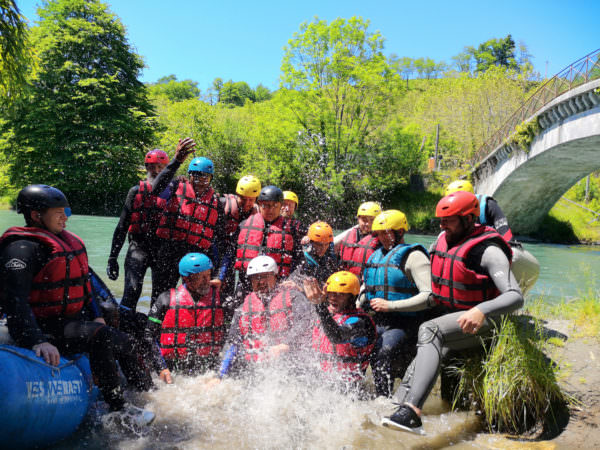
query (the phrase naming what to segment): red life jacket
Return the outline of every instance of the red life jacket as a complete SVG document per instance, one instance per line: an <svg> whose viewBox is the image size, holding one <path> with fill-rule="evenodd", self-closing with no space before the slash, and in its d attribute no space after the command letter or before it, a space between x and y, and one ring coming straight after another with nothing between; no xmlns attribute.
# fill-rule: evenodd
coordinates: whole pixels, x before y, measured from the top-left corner
<svg viewBox="0 0 600 450"><path fill-rule="evenodd" d="M75 317L91 299L91 290L87 254L83 241L76 235L66 230L57 235L41 228L33 227L10 227L0 239L0 244L13 240L24 239L36 241L51 249L50 259L42 269L34 276L29 297L29 303L35 318L64 317Z"/></svg>
<svg viewBox="0 0 600 450"><path fill-rule="evenodd" d="M323 331L319 323L313 328L312 341L312 346L315 352L317 352L320 358L320 369L326 372L336 371L340 373L348 380L358 380L362 379L369 364L369 356L373 351L375 344L375 339L369 344L360 348L356 348L349 342L337 344L332 344L328 337ZM360 317L372 323L374 331L376 327L370 316L360 309L355 309L338 313L334 313L333 318L339 325L343 324L346 320L352 317Z"/></svg>
<svg viewBox="0 0 600 450"><path fill-rule="evenodd" d="M211 288L208 294L196 303L185 286L181 285L176 289L170 289L170 309L166 312L162 325L160 344L162 355L167 359L184 359L193 355L200 357L217 356L223 346L225 330L223 308L221 307L220 296L217 290Z"/></svg>
<svg viewBox="0 0 600 450"><path fill-rule="evenodd" d="M285 277L289 275L293 258L294 242L290 220L280 217L270 224L268 228L266 239L264 235L265 231L265 221L260 213L255 213L240 224L240 230L238 238L237 258L234 269L246 271L249 261L260 254L264 254L273 258L279 266L279 277Z"/></svg>
<svg viewBox="0 0 600 450"><path fill-rule="evenodd" d="M468 268L465 263L469 252L478 244L487 240L494 240L506 254L510 262L512 258L512 252L506 242L493 228L477 224L473 233L450 249L448 250L444 232L439 236L434 246L435 250L431 253L432 291L436 302L452 309L467 310L482 302L497 297L500 293L491 279L488 275L478 273Z"/></svg>
<svg viewBox="0 0 600 450"><path fill-rule="evenodd" d="M218 198L210 186L198 200L191 184L182 180L178 185L177 190L170 198L161 219L156 233L158 237L169 240L180 241L185 241L190 244L205 249L210 248L215 235L215 230L218 218Z"/></svg>
<svg viewBox="0 0 600 450"><path fill-rule="evenodd" d="M237 196L234 194L224 194L225 202L224 213L226 222L225 227L227 235L231 236L238 230L240 222L240 213L239 206L237 200ZM249 213L243 214L247 217L251 214L258 213L258 208L256 204L255 204L252 209Z"/></svg>
<svg viewBox="0 0 600 450"><path fill-rule="evenodd" d="M350 260L342 260L342 262L344 269L349 271L360 277L365 266L369 258L380 245L378 238L372 234L368 234L358 241L359 242L351 243L344 247L343 255L350 255Z"/></svg>
<svg viewBox="0 0 600 450"><path fill-rule="evenodd" d="M130 235L147 237L152 236L156 233L156 225L157 217L160 217L166 206L166 200L155 195L152 195L152 184L147 181L140 181L138 191L134 198L131 214L129 230Z"/></svg>
<svg viewBox="0 0 600 450"><path fill-rule="evenodd" d="M271 299L267 309L259 297L253 292L247 295L242 306L242 312L239 322L239 328L243 340L244 356L247 361L256 362L265 361L268 357L267 339L269 346L282 343L283 337L292 326L292 307L290 295L290 290L278 291Z"/></svg>
<svg viewBox="0 0 600 450"><path fill-rule="evenodd" d="M339 258L341 265L345 267L349 261L352 261L352 255L355 247L359 240L359 234L360 234L358 226L355 226L349 231L341 242L339 248Z"/></svg>

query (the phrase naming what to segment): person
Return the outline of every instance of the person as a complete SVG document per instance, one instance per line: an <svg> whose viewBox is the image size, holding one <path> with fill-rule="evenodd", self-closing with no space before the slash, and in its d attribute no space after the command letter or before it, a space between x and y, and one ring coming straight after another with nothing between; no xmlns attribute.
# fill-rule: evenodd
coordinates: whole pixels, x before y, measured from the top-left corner
<svg viewBox="0 0 600 450"><path fill-rule="evenodd" d="M303 254L304 258L287 280L283 283L291 282L290 287L294 287L301 289L303 281L308 278L313 278L319 281L323 285L330 275L338 270L338 264L336 256L333 250L333 231L331 227L327 222L319 221L314 223L309 227L307 235L309 241L307 245L303 246Z"/></svg>
<svg viewBox="0 0 600 450"><path fill-rule="evenodd" d="M441 218L441 233L431 250L432 296L435 306L436 318L425 322L419 327L417 355L407 370L401 386L395 394L394 401L400 405L392 415L381 420L383 425L410 432L422 433L421 409L435 382L442 362L451 350L457 352L482 346L482 338L489 334L498 316L510 313L523 306L523 297L517 282L510 269L511 249L501 235L493 228L475 223L479 210L479 202L474 194L464 191L457 191L442 198L436 206L436 216Z"/></svg>
<svg viewBox="0 0 600 450"><path fill-rule="evenodd" d="M224 208L226 241L226 250L224 253L224 259L220 266L219 278L223 280L222 293L222 297L226 298L234 294L235 278L233 270L230 270L235 254L239 229L239 224L253 214L258 212L258 207L256 201L261 189L261 183L259 179L252 175L246 175L239 179L236 188L236 194L225 194L220 200Z"/></svg>
<svg viewBox="0 0 600 450"><path fill-rule="evenodd" d="M323 288L316 280L306 280L306 290L308 299L315 304L315 308L318 319L313 329L312 338L312 348L319 360L319 366L326 379L332 381L345 393L356 391L364 393L363 379L369 364L369 358L374 348L377 334L374 322L364 311L356 308L356 299L360 289L360 283L356 275L347 271L338 271L331 275Z"/></svg>
<svg viewBox="0 0 600 450"><path fill-rule="evenodd" d="M158 276L160 280L159 286L163 292L175 287L179 278L177 269L178 263L185 254L192 252L204 253L217 265L225 250L225 227L223 206L214 190L210 185L214 174L214 165L210 159L203 157L196 157L188 164L188 178L181 177L173 179L174 174L189 154L194 151L195 143L192 139L188 138L179 141L174 160L155 178L152 191L160 192L170 184L171 196L160 219L156 234L160 241L161 262Z"/></svg>
<svg viewBox="0 0 600 450"><path fill-rule="evenodd" d="M301 232L294 228L291 221L281 216L281 209L283 198L283 193L278 187L270 185L262 188L257 200L259 207L259 212L252 215L240 224L240 231L238 237L238 245L236 255L235 269L238 273L239 282L238 286L242 300L249 291L249 284L245 277L249 262L255 257L261 254L265 254L272 257L276 262L279 268L278 276L286 279L302 259L302 251L301 240L303 236Z"/></svg>
<svg viewBox="0 0 600 450"><path fill-rule="evenodd" d="M117 280L119 275L119 267L117 259L127 235L129 240L129 244L124 266L125 270L124 288L121 305L135 310L141 293L145 274L148 268L152 269L153 286L157 284L155 278L157 273L158 255L158 243L156 238L157 220L166 205L166 199L171 195L168 188L158 195L153 195L152 183L156 177L166 166L169 162L169 157L163 150L155 149L148 152L145 157L146 180L142 180L129 190L117 225L114 232L106 272L110 280ZM155 299L160 293L153 290L151 298Z"/></svg>
<svg viewBox="0 0 600 450"><path fill-rule="evenodd" d="M511 247L513 254L511 269L520 286L523 296L534 286L539 276L540 270L540 265L537 259L528 251L523 248L522 244L515 239L509 226L507 218L497 202L492 196L477 194L476 196L479 201L479 207L478 220L480 224L492 227L500 234ZM467 180L456 180L448 185L445 191L445 196L454 192L463 191L474 193L473 185Z"/></svg>
<svg viewBox="0 0 600 450"><path fill-rule="evenodd" d="M371 229L374 218L381 212L381 208L378 203L369 201L361 204L358 209L357 214L358 224L337 236L334 241L334 248L339 257L340 265L342 269L350 271L360 277L367 261L372 254L380 245L377 237L373 234Z"/></svg>
<svg viewBox="0 0 600 450"><path fill-rule="evenodd" d="M219 354L222 348L225 335L224 312L220 299L219 290L215 288L220 284L218 279L211 279L213 264L206 255L199 253L189 253L180 260L178 266L182 281L181 285L161 294L149 311L145 337L149 345L158 340L163 357L166 361L166 368L158 363L160 372L167 370L165 376L170 380L170 371L174 370L190 374L194 374L216 369L220 361Z"/></svg>
<svg viewBox="0 0 600 450"><path fill-rule="evenodd" d="M90 366L95 379L111 411L118 411L123 420L129 424L144 426L153 421L155 414L125 403L117 362L132 387L140 391L146 391L153 387L152 381L140 358L132 352L133 342L128 335L106 325L98 306L92 299L88 260L85 245L79 237L66 230L66 224L71 212L68 200L60 190L46 185L29 185L20 191L17 198L17 212L22 213L27 225L23 227L11 227L0 237L0 280L3 287L2 309L6 315L9 333L18 346L31 349L48 364L59 366L61 354L89 353Z"/></svg>
<svg viewBox="0 0 600 450"><path fill-rule="evenodd" d="M418 244L405 244L404 236L409 227L406 217L400 210L386 210L375 217L372 229L382 246L372 254L367 263L363 275L368 310L374 311L373 319L377 327L378 340L371 359L376 395L390 397L393 389L394 377L393 365L400 366L398 370L401 376L412 358L411 354L416 344L418 327L424 319L424 313L416 311L426 309L431 288L430 265L426 249Z"/></svg>
<svg viewBox="0 0 600 450"><path fill-rule="evenodd" d="M247 276L253 289L244 299L242 306L235 311L231 327L228 333L225 346L225 353L219 372L219 377L234 374L238 374L256 367L257 364L286 360L296 362L295 356L301 354L310 342L311 311L309 302L300 291L277 286L277 277L280 271L276 262L271 256L261 255L252 259L247 266Z"/></svg>
<svg viewBox="0 0 600 450"><path fill-rule="evenodd" d="M307 227L299 220L294 218L294 216L299 204L299 200L297 195L293 191L289 191L285 190L287 191L283 191L283 201L281 211L281 215L285 218L291 220L293 228L294 228L303 236L305 236L307 232Z"/></svg>

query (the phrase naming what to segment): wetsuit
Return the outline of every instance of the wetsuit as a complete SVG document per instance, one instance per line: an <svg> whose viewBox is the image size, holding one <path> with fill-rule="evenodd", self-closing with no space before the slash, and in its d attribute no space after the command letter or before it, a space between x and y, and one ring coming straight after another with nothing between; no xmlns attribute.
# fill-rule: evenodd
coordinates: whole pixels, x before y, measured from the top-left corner
<svg viewBox="0 0 600 450"><path fill-rule="evenodd" d="M513 241L513 234L508 224L508 220L500 207L494 198L487 196L477 195L480 202L480 209L479 223L483 225L487 225L496 229L497 232L508 242Z"/></svg>
<svg viewBox="0 0 600 450"><path fill-rule="evenodd" d="M3 241L0 247L0 283L3 287L2 310L7 314L7 323L11 336L20 347L29 348L41 343L48 342L57 347L62 354L73 354L83 352L89 352L91 368L106 401L112 410L121 410L124 402L116 359L129 383L139 390L149 390L153 385L149 374L138 355L133 354L134 342L128 335L113 328L92 320L101 317L99 308L90 298L85 300L83 308L74 315L68 316L62 314L39 317L35 315L30 305L33 280L51 259L51 250L45 245L34 240L17 238Z"/></svg>
<svg viewBox="0 0 600 450"><path fill-rule="evenodd" d="M135 310L142 291L144 277L147 269L151 267L152 281L152 289L151 298L153 302L162 291L157 278L158 272L157 268L160 260L159 255L159 243L155 234L159 217L151 217L145 233L136 233L128 232L131 222L135 199L139 192L140 188L139 184L129 190L117 225L114 232L109 258L117 258L124 244L127 234L130 240L124 265L124 289L121 304ZM170 195L170 191L167 187L158 197L166 200Z"/></svg>
<svg viewBox="0 0 600 450"><path fill-rule="evenodd" d="M474 246L468 254L464 263L467 269L489 278L499 293L496 297L481 302L475 305L486 317L479 331L475 334L464 333L456 320L468 310L454 310L440 306L436 307L438 317L422 324L419 329L417 355L407 370L401 386L395 394L394 400L398 403L409 403L421 409L432 388L440 369L441 363L450 351L459 351L481 346L481 337L489 334L494 324L494 319L520 308L523 304L523 298L515 278L510 269L510 262L501 244L493 240L486 240ZM443 232L438 239L445 239ZM436 262L432 259L432 265Z"/></svg>
<svg viewBox="0 0 600 450"><path fill-rule="evenodd" d="M225 257L226 243L225 226L223 204L218 201L218 216L215 228L215 234L212 239L212 246L206 249L190 244L184 240L159 239L159 261L156 279L158 285L156 291L162 293L176 286L179 278L178 263L182 257L191 252L199 252L207 255L216 267L228 263ZM173 178L181 164L177 159L173 159L167 166L155 179L152 185L152 192L161 192L169 188L172 196L176 195L179 184L185 181ZM222 275L219 269L219 277L225 276L226 269Z"/></svg>
<svg viewBox="0 0 600 450"><path fill-rule="evenodd" d="M319 257L313 253L310 245L306 245L303 252L304 257L302 261L287 279L292 280L298 287L302 288L302 281L308 278L315 278L323 285L329 277L329 276L338 271L338 261L336 256L333 251L333 245L330 245L330 247L322 257Z"/></svg>

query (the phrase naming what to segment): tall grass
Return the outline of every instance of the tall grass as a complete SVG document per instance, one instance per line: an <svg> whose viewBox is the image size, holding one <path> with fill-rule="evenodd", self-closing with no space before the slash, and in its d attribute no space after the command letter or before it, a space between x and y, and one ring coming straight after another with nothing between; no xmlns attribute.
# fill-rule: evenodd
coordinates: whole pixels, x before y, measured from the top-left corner
<svg viewBox="0 0 600 450"><path fill-rule="evenodd" d="M503 318L497 327L493 336L484 342L485 352L460 360L454 360L451 368L459 382L454 392L453 405L464 404L465 397L480 411L487 426L492 431L496 431L520 434L537 428L552 425L555 421L557 411L565 404L567 399L557 382L555 368L544 352L546 342L539 321L526 316L509 316Z"/></svg>

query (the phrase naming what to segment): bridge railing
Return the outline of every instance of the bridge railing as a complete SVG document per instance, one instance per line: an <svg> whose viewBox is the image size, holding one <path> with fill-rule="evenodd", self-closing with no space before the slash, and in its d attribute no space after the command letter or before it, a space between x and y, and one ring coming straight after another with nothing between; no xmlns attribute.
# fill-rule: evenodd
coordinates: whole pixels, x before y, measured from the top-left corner
<svg viewBox="0 0 600 450"><path fill-rule="evenodd" d="M523 122L544 106L560 95L578 86L595 79L600 78L600 48L575 62L558 73L539 87L524 103L486 142L475 154L471 160L471 165L474 167L503 143L514 132L517 125Z"/></svg>

